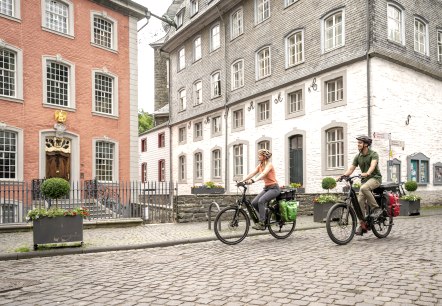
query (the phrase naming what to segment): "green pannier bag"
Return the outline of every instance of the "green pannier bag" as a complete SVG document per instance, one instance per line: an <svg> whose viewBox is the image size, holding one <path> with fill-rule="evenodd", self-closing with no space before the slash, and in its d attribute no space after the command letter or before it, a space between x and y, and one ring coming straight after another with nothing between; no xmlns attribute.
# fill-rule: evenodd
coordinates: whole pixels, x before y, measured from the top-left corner
<svg viewBox="0 0 442 306"><path fill-rule="evenodd" d="M279 209L281 216L282 220L286 222L294 221L296 220L299 203L298 201L290 200L280 200L279 203Z"/></svg>

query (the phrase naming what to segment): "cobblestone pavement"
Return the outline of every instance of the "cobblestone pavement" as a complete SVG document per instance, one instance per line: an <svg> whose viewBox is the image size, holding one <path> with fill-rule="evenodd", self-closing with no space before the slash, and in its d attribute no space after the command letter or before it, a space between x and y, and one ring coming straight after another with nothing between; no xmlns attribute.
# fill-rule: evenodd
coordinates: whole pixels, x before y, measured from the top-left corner
<svg viewBox="0 0 442 306"><path fill-rule="evenodd" d="M213 241L160 248L35 258L0 262L1 283L8 284L0 295L0 304L9 305L442 305L442 299L442 215L435 215L426 217L398 218L390 235L385 239L378 239L372 234L356 237L346 246L337 246L329 238L324 228L296 232L287 240L278 240L268 235L249 237L236 246L227 246L218 241Z"/></svg>

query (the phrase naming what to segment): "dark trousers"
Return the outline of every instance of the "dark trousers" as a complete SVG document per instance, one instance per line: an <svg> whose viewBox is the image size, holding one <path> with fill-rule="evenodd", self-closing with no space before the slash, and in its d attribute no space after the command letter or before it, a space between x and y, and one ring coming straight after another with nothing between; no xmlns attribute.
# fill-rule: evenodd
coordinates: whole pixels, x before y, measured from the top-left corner
<svg viewBox="0 0 442 306"><path fill-rule="evenodd" d="M253 199L252 204L259 212L259 216L260 222L264 222L265 220L266 208L266 204L271 200L275 198L280 194L280 190L279 186L276 184L269 187L264 187L264 189Z"/></svg>

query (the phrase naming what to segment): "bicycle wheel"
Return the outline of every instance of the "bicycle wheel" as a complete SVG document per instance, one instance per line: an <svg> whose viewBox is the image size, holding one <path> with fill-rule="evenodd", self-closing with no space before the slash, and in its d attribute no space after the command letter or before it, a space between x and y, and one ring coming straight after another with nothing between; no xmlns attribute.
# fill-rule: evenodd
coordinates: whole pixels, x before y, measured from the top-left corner
<svg viewBox="0 0 442 306"><path fill-rule="evenodd" d="M338 203L331 207L327 215L326 220L326 224L327 232L331 240L337 244L342 245L346 244L352 240L354 236L356 228L357 220L355 213L353 209L349 209L348 205L344 203Z"/></svg>
<svg viewBox="0 0 442 306"><path fill-rule="evenodd" d="M281 216L274 211L269 211L270 214L268 228L269 231L272 236L278 239L283 239L287 238L292 234L295 229L296 224L296 220L294 221L285 222L281 220Z"/></svg>
<svg viewBox="0 0 442 306"><path fill-rule="evenodd" d="M219 240L226 244L232 245L236 244L240 242L247 236L249 229L250 224L250 220L244 210L236 207L227 207L218 213L215 219L214 226L214 230L216 235Z"/></svg>
<svg viewBox="0 0 442 306"><path fill-rule="evenodd" d="M373 233L376 237L380 238L384 238L388 236L391 231L393 224L393 218L392 216L388 216L386 211L384 210L382 215L377 218L377 219L373 221L372 228Z"/></svg>

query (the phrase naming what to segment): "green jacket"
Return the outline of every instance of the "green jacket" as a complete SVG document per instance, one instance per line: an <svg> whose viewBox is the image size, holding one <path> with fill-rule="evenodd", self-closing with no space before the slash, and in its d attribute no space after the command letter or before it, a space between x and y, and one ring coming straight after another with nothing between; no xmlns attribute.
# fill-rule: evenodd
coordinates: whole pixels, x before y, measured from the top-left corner
<svg viewBox="0 0 442 306"><path fill-rule="evenodd" d="M377 160L378 162L374 171L368 177L364 178L361 179L362 183L366 182L367 181L371 178L373 178L382 183L382 177L381 173L379 169L379 158L378 154L374 151L370 149L369 149L367 154L363 155L362 153L358 153L355 157L353 161L353 166L357 167L358 165L363 173L365 173L369 170L371 163L372 160Z"/></svg>

